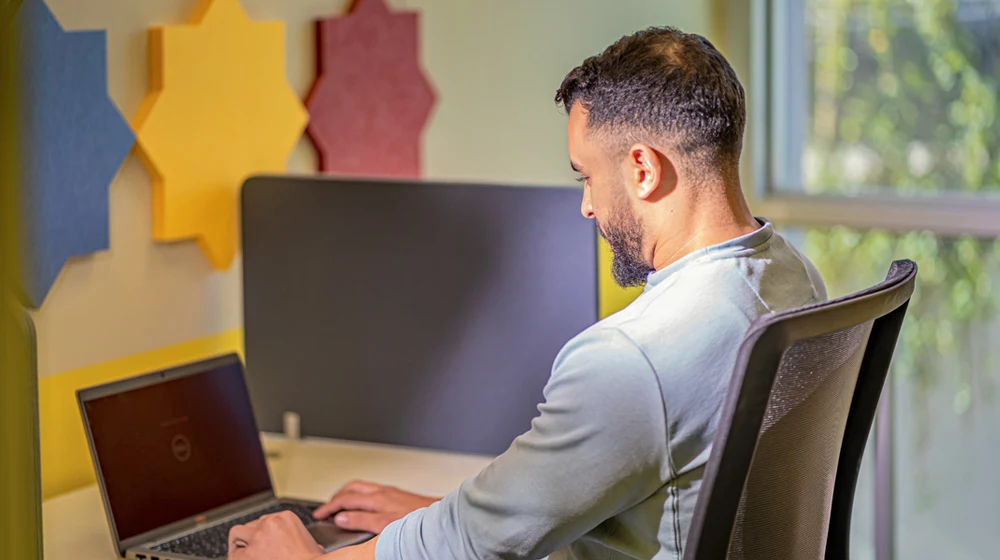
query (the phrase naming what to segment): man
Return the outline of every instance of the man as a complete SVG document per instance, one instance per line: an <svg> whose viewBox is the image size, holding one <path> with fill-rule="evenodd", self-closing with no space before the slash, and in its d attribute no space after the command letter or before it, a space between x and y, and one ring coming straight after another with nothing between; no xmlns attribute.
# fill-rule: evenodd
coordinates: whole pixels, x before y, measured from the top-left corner
<svg viewBox="0 0 1000 560"><path fill-rule="evenodd" d="M628 308L595 324L567 343L558 355L532 427L477 476L440 500L362 482L350 483L315 513L344 527L381 533L370 542L330 553L327 559L428 560L562 557L585 558L680 558L738 349L751 322L760 315L825 300L825 288L814 267L764 221L753 217L741 192L738 170L745 119L744 90L724 57L704 38L669 28L652 28L622 39L569 73L555 97L567 110L570 161L583 184L582 214L595 222L613 250L613 275L621 286L646 284L644 291ZM306 560L320 556L317 546L295 516L275 515L231 530L231 559Z"/></svg>

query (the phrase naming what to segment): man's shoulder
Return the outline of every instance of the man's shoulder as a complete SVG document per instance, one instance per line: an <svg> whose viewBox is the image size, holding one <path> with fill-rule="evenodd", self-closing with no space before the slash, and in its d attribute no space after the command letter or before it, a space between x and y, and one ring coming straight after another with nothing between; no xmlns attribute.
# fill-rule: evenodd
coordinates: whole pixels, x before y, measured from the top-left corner
<svg viewBox="0 0 1000 560"><path fill-rule="evenodd" d="M754 289L747 281L744 272L733 261L712 261L695 265L647 290L621 311L607 317L596 325L621 330L640 345L650 336L662 341L665 334L680 336L695 334L701 328L712 328L716 323L731 321L735 315L748 322L767 309Z"/></svg>
<svg viewBox="0 0 1000 560"><path fill-rule="evenodd" d="M626 308L601 322L624 331L641 345L649 334L658 342L666 332L678 337L697 337L728 324L747 328L754 319L770 311L779 311L824 300L826 295L822 280L814 266L789 243L775 233L765 249L746 256L712 259L694 263L647 290Z"/></svg>
<svg viewBox="0 0 1000 560"><path fill-rule="evenodd" d="M677 375L687 368L701 371L731 349L737 348L752 322L770 310L769 302L762 298L755 275L760 271L748 270L748 264L741 259L727 259L696 264L649 289L623 310L606 318L595 326L598 330L614 329L620 331L640 349L659 374L671 369Z"/></svg>
<svg viewBox="0 0 1000 560"><path fill-rule="evenodd" d="M587 391L595 394L612 392L616 394L628 393L638 388L648 391L658 384L654 368L639 345L622 330L607 322L603 321L591 326L567 342L559 352L554 361L549 385L585 387Z"/></svg>
<svg viewBox="0 0 1000 560"><path fill-rule="evenodd" d="M641 367L645 362L656 374L671 370L676 373L688 368L700 371L735 352L751 323L763 314L822 300L825 296L821 281L809 262L776 234L766 249L745 257L710 259L692 264L647 289L629 305L585 330L567 344L560 357L571 356L599 363L609 359L631 367Z"/></svg>
<svg viewBox="0 0 1000 560"><path fill-rule="evenodd" d="M614 321L610 321L606 318L587 328L567 342L557 356L554 365L554 369L559 370L562 365L568 361L597 363L608 362L643 364L645 359L640 348Z"/></svg>

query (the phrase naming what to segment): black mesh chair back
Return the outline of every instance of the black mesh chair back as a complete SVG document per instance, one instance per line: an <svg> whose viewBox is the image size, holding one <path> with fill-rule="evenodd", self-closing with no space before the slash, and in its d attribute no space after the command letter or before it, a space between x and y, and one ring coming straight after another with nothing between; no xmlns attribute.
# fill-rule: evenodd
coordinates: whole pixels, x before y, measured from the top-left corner
<svg viewBox="0 0 1000 560"><path fill-rule="evenodd" d="M846 559L853 497L864 447L869 434L916 275L916 264L908 260L893 261L885 281L864 291L819 304L763 316L755 321L745 336L718 427L687 540L685 559L786 560Z"/></svg>

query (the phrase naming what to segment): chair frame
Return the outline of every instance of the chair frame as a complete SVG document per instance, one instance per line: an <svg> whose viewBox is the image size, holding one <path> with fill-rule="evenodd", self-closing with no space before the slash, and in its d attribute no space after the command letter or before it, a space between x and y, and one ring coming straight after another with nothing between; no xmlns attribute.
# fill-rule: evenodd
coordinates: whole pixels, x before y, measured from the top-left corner
<svg viewBox="0 0 1000 560"><path fill-rule="evenodd" d="M865 349L844 432L833 493L825 556L829 560L848 559L851 516L856 486L864 449L871 429L905 313L914 288L917 266L912 260L899 260L892 263L885 281L868 289L830 301L763 316L754 321L744 338L729 389L689 532L684 560L724 560L727 556L741 498L759 440L761 428L781 359L787 349L796 342L831 333L873 320L871 332Z"/></svg>

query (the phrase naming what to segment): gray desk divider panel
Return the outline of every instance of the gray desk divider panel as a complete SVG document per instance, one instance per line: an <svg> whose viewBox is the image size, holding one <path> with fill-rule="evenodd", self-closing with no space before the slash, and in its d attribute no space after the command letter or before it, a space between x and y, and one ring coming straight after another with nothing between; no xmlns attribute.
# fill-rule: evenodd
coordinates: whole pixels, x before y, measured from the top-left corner
<svg viewBox="0 0 1000 560"><path fill-rule="evenodd" d="M594 225L579 214L579 188L472 185L377 180L265 176L248 179L242 190L244 309L247 378L259 426L266 431L280 431L283 411L296 411L301 417L301 434L474 453L501 454L518 435L531 428L553 361L563 344L597 320L596 235Z"/></svg>

